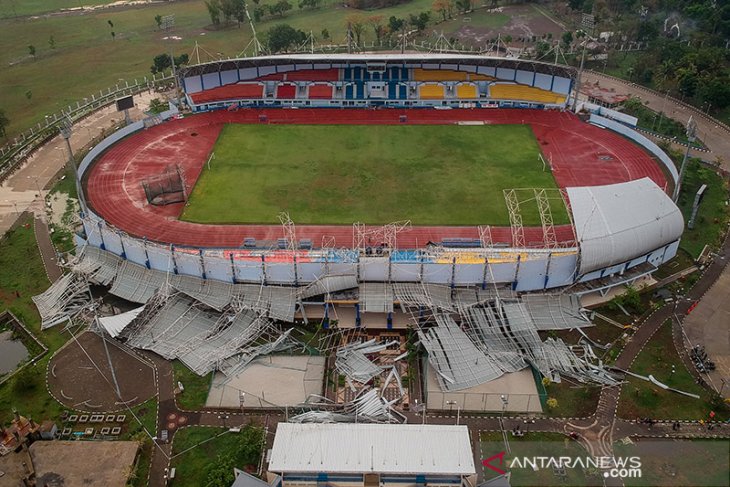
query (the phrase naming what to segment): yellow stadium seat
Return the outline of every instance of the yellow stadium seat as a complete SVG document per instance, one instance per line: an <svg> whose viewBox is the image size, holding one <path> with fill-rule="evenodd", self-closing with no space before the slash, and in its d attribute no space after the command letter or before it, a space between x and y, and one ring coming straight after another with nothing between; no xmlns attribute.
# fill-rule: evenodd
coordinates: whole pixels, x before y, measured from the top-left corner
<svg viewBox="0 0 730 487"><path fill-rule="evenodd" d="M483 81L494 80L494 78L489 76L462 71L450 70L428 69L422 69L418 68L414 70L413 79L416 81L475 81L479 80Z"/></svg>
<svg viewBox="0 0 730 487"><path fill-rule="evenodd" d="M444 86L437 84L425 84L420 86L419 93L419 97L422 99L444 99Z"/></svg>
<svg viewBox="0 0 730 487"><path fill-rule="evenodd" d="M476 85L470 84L465 83L463 84L459 84L456 89L458 99L474 99L478 98L478 91Z"/></svg>
<svg viewBox="0 0 730 487"><path fill-rule="evenodd" d="M492 84L490 87L490 94L491 98L498 99L523 100L525 101L556 104L565 103L565 96L554 92L524 85L514 84Z"/></svg>

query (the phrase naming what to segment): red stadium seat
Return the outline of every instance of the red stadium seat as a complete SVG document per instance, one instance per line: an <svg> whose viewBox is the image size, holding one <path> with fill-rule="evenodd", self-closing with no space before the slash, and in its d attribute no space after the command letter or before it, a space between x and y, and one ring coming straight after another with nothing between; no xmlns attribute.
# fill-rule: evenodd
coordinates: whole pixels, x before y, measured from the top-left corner
<svg viewBox="0 0 730 487"><path fill-rule="evenodd" d="M276 94L276 98L283 99L292 99L296 98L296 85L290 84L281 84L277 86Z"/></svg>
<svg viewBox="0 0 730 487"><path fill-rule="evenodd" d="M194 103L199 104L227 100L262 98L263 94L263 85L256 83L238 83L218 87L200 92L190 95Z"/></svg>
<svg viewBox="0 0 730 487"><path fill-rule="evenodd" d="M309 92L308 97L311 99L331 99L332 97L333 87L328 84L314 84L309 87Z"/></svg>

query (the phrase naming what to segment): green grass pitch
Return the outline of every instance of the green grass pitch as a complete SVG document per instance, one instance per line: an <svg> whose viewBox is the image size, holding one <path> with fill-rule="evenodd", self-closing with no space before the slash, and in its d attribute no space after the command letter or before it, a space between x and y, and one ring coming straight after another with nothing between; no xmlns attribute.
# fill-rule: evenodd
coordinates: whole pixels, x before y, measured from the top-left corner
<svg viewBox="0 0 730 487"><path fill-rule="evenodd" d="M224 127L214 148L215 157L210 168L204 167L180 219L204 223L278 223L277 214L286 210L297 224L351 224L358 221L374 225L409 219L415 225L510 225L502 190L513 188L557 188L552 174L544 170L538 159L539 147L530 127L525 125L491 125L477 126L455 125L402 126L386 125L264 125L230 124ZM540 225L536 201L527 201L520 206L524 225ZM569 223L563 203L555 201L551 204L555 224Z"/></svg>

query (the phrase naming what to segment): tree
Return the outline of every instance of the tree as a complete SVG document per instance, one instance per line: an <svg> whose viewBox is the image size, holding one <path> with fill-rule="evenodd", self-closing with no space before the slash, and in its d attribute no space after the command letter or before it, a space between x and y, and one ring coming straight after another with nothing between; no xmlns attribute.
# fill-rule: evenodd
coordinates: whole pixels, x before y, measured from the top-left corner
<svg viewBox="0 0 730 487"><path fill-rule="evenodd" d="M349 26L349 29L355 34L357 46L361 46L361 37L364 31L365 25L366 20L364 16L360 14L350 14L345 20L346 26Z"/></svg>
<svg viewBox="0 0 730 487"><path fill-rule="evenodd" d="M26 98L30 101L31 100L33 95L32 90L27 90L25 93Z"/></svg>
<svg viewBox="0 0 730 487"><path fill-rule="evenodd" d="M115 31L111 31L111 33L110 33L113 40L115 40L115 35L116 37Z"/></svg>
<svg viewBox="0 0 730 487"><path fill-rule="evenodd" d="M216 26L220 25L221 7L219 0L206 0L205 4L207 9L213 25Z"/></svg>
<svg viewBox="0 0 730 487"><path fill-rule="evenodd" d="M330 39L330 34L328 30L329 29L324 28L323 30L322 28L321 35L323 40L327 40Z"/></svg>
<svg viewBox="0 0 730 487"><path fill-rule="evenodd" d="M380 15L373 15L368 18L368 22L371 26L376 37L377 43L380 44L382 38L386 32L386 27L384 23L384 16Z"/></svg>
<svg viewBox="0 0 730 487"><path fill-rule="evenodd" d="M456 0L455 4L458 9L461 13L465 13L471 10L472 9L472 5L471 0Z"/></svg>
<svg viewBox="0 0 730 487"><path fill-rule="evenodd" d="M233 0L234 6L234 17L237 21L239 29L241 24L241 23L245 21L246 17L246 7L245 0Z"/></svg>
<svg viewBox="0 0 730 487"><path fill-rule="evenodd" d="M548 398L546 402L547 407L550 409L554 409L558 407L558 400L555 398Z"/></svg>
<svg viewBox="0 0 730 487"><path fill-rule="evenodd" d="M36 54L36 50L35 46L31 44L32 45L28 45L29 52L31 57L35 58Z"/></svg>
<svg viewBox="0 0 730 487"><path fill-rule="evenodd" d="M51 49L55 49L55 45L56 43L55 39L53 35L50 35L48 42Z"/></svg>
<svg viewBox="0 0 730 487"><path fill-rule="evenodd" d="M150 101L149 110L150 112L154 114L158 114L163 112L168 109L167 108L167 104L162 101L158 98L155 98Z"/></svg>
<svg viewBox="0 0 730 487"><path fill-rule="evenodd" d="M154 19L156 23L158 29L161 29L162 23L162 16L158 14L159 15L155 15Z"/></svg>
<svg viewBox="0 0 730 487"><path fill-rule="evenodd" d="M286 52L293 46L303 43L307 37L305 33L300 30L295 29L287 24L279 24L274 26L267 31L267 45L269 50L273 53L282 52Z"/></svg>
<svg viewBox="0 0 730 487"><path fill-rule="evenodd" d="M403 19L398 18L392 15L389 19L388 28L391 33L395 33L400 32L403 27L405 23L405 20Z"/></svg>
<svg viewBox="0 0 730 487"><path fill-rule="evenodd" d="M235 479L233 469L235 465L233 457L229 454L219 454L216 458L215 462L210 463L206 466L204 472L205 474L204 487L229 487Z"/></svg>
<svg viewBox="0 0 730 487"><path fill-rule="evenodd" d="M428 22L430 19L430 11L424 11L417 15L413 14L409 15L409 23L414 27L421 33L427 26Z"/></svg>
<svg viewBox="0 0 730 487"><path fill-rule="evenodd" d="M8 135L7 134L6 130L10 122L5 113L4 110L0 109L0 136L6 137Z"/></svg>
<svg viewBox="0 0 730 487"><path fill-rule="evenodd" d="M562 42L564 48L567 50L573 41L573 36L572 32L568 31L567 31L563 33L561 42Z"/></svg>
<svg viewBox="0 0 730 487"><path fill-rule="evenodd" d="M153 58L153 64L150 69L153 74L163 72L172 66L170 54L163 53L159 54ZM188 63L189 58L188 54L183 54L174 58L176 66L180 66Z"/></svg>
<svg viewBox="0 0 730 487"><path fill-rule="evenodd" d="M286 0L280 0L272 6L270 6L270 10L272 14L276 14L283 17L286 12L292 9L292 5Z"/></svg>
<svg viewBox="0 0 730 487"><path fill-rule="evenodd" d="M434 0L432 6L432 10L438 14L441 14L443 21L446 21L450 11L451 7L450 0Z"/></svg>
<svg viewBox="0 0 730 487"><path fill-rule="evenodd" d="M112 21L110 20L106 21L108 22L108 24L112 30L114 27L114 25Z"/></svg>

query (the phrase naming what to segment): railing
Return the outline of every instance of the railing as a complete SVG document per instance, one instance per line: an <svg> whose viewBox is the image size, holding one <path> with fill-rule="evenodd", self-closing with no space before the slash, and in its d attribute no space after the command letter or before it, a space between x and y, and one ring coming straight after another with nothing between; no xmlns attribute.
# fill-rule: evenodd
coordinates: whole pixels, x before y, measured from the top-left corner
<svg viewBox="0 0 730 487"><path fill-rule="evenodd" d="M107 89L92 94L60 111L45 117L45 121L39 123L22 133L0 149L0 182L7 178L20 163L41 145L58 134L60 128L68 122L75 123L90 114L114 102L117 98L142 92L169 82L173 79L171 73L162 73L158 76L154 74L151 79L145 76L142 80L135 79L132 83L125 81Z"/></svg>

